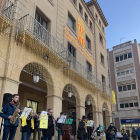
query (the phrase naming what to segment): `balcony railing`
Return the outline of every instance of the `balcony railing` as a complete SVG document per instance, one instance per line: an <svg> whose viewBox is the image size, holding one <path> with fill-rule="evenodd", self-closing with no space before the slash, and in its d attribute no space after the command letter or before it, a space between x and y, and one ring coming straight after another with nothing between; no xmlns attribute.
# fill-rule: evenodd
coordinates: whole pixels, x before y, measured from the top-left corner
<svg viewBox="0 0 140 140"><path fill-rule="evenodd" d="M73 57L73 56L56 38L51 35L49 31L48 31L35 19L30 15L29 14L19 19L19 25L18 23L19 32L25 31L25 30L31 33L39 40L41 41L50 48L58 55L63 59L68 62L70 67L76 71L76 73L77 73L89 82L94 86L100 90L103 91L102 84L100 80L99 80L89 71ZM108 90L106 85L106 91L111 91L110 90L108 87ZM110 92L106 93L111 97Z"/></svg>
<svg viewBox="0 0 140 140"><path fill-rule="evenodd" d="M107 94L108 96L112 98L112 90L104 83L102 83L102 92Z"/></svg>
<svg viewBox="0 0 140 140"><path fill-rule="evenodd" d="M1 13L7 17L7 18L12 19L13 17L14 4L9 0L0 0L0 13Z"/></svg>

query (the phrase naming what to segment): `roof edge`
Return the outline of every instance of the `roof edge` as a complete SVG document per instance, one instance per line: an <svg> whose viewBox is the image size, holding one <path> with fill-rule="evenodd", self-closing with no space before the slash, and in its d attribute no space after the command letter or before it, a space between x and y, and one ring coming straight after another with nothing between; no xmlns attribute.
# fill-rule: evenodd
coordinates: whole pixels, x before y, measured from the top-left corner
<svg viewBox="0 0 140 140"><path fill-rule="evenodd" d="M92 0L86 3L87 6L94 5L95 5L96 8L99 13L99 14L101 17L101 18L103 21L105 25L106 28L108 25L108 23L103 13L97 0Z"/></svg>

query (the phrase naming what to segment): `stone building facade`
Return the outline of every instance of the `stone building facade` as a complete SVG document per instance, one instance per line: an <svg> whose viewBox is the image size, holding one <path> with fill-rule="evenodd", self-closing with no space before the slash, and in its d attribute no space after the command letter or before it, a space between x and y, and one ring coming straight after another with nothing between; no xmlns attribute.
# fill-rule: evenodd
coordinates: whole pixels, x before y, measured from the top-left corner
<svg viewBox="0 0 140 140"><path fill-rule="evenodd" d="M0 96L0 110L2 107L3 94L8 93L14 94L18 93L20 97L20 104L22 108L30 105L33 106L34 112L45 110L52 108L54 112L54 116L56 119L61 111L65 112L66 111L69 117L75 117L75 130L77 127L77 118L80 118L84 115L88 116L90 114L97 125L102 124L107 128L112 120L112 108L111 110L112 93L109 87L108 71L108 67L106 45L105 27L108 26L106 19L97 1L93 0L87 3L83 0L42 0L41 2L38 0L20 0L18 1L0 0L1 5L0 20L0 70L0 85L1 89ZM35 75L40 77L39 82L35 84L32 80ZM20 137L20 126L15 137Z"/></svg>

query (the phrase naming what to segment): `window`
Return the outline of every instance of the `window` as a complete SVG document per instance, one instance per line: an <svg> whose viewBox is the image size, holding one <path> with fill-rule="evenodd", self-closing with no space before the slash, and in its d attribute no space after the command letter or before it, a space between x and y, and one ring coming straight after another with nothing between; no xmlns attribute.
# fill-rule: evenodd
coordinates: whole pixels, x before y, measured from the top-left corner
<svg viewBox="0 0 140 140"><path fill-rule="evenodd" d="M128 108L129 106L129 104L127 103L125 103L125 108Z"/></svg>
<svg viewBox="0 0 140 140"><path fill-rule="evenodd" d="M105 78L102 74L102 82L105 83Z"/></svg>
<svg viewBox="0 0 140 140"><path fill-rule="evenodd" d="M68 17L68 24L74 31L75 29L75 21L73 17L69 14Z"/></svg>
<svg viewBox="0 0 140 140"><path fill-rule="evenodd" d="M132 84L132 90L136 89L136 84Z"/></svg>
<svg viewBox="0 0 140 140"><path fill-rule="evenodd" d="M119 62L119 57L116 57L116 62Z"/></svg>
<svg viewBox="0 0 140 140"><path fill-rule="evenodd" d="M125 72L127 73L125 74L129 74L129 70Z"/></svg>
<svg viewBox="0 0 140 140"><path fill-rule="evenodd" d="M127 85L127 90L131 90L131 85Z"/></svg>
<svg viewBox="0 0 140 140"><path fill-rule="evenodd" d="M46 29L47 29L47 25L48 23L44 20L40 14L36 12L36 14L35 19Z"/></svg>
<svg viewBox="0 0 140 140"><path fill-rule="evenodd" d="M104 33L104 27L102 25L102 30Z"/></svg>
<svg viewBox="0 0 140 140"><path fill-rule="evenodd" d="M79 4L79 11L83 16L83 9L80 3Z"/></svg>
<svg viewBox="0 0 140 140"><path fill-rule="evenodd" d="M124 54L124 60L127 59L127 54Z"/></svg>
<svg viewBox="0 0 140 140"><path fill-rule="evenodd" d="M100 41L103 45L103 37L100 35L102 34L99 35Z"/></svg>
<svg viewBox="0 0 140 140"><path fill-rule="evenodd" d="M68 41L68 49L71 54L75 57L76 57L76 50Z"/></svg>
<svg viewBox="0 0 140 140"><path fill-rule="evenodd" d="M99 19L99 24L101 28L101 21Z"/></svg>
<svg viewBox="0 0 140 140"><path fill-rule="evenodd" d="M132 69L131 68L130 73L134 73L134 69Z"/></svg>
<svg viewBox="0 0 140 140"><path fill-rule="evenodd" d="M88 24L88 17L86 13L85 14L85 20Z"/></svg>
<svg viewBox="0 0 140 140"><path fill-rule="evenodd" d="M86 36L86 47L91 50L91 43L90 39Z"/></svg>
<svg viewBox="0 0 140 140"><path fill-rule="evenodd" d="M118 88L119 92L122 92L122 86L119 86Z"/></svg>
<svg viewBox="0 0 140 140"><path fill-rule="evenodd" d="M120 76L120 72L119 73L118 71L117 76Z"/></svg>
<svg viewBox="0 0 140 140"><path fill-rule="evenodd" d="M123 55L121 56L120 57L120 61L124 60L123 59Z"/></svg>
<svg viewBox="0 0 140 140"><path fill-rule="evenodd" d="M132 58L132 53L128 53L128 58Z"/></svg>
<svg viewBox="0 0 140 140"><path fill-rule="evenodd" d="M92 22L90 20L90 29L92 29Z"/></svg>
<svg viewBox="0 0 140 140"><path fill-rule="evenodd" d="M95 14L97 22L98 20L98 15L96 14Z"/></svg>
<svg viewBox="0 0 140 140"><path fill-rule="evenodd" d="M104 66L104 57L101 53L101 62Z"/></svg>
<svg viewBox="0 0 140 140"><path fill-rule="evenodd" d="M87 69L91 72L92 72L92 68L91 64L87 61Z"/></svg>
<svg viewBox="0 0 140 140"><path fill-rule="evenodd" d="M121 76L125 75L125 72L121 72Z"/></svg>
<svg viewBox="0 0 140 140"><path fill-rule="evenodd" d="M27 107L31 107L30 106L32 107L34 112L37 113L38 111L38 102L37 101L29 100L28 98L27 103Z"/></svg>
<svg viewBox="0 0 140 140"><path fill-rule="evenodd" d="M76 0L72 0L75 5L76 5Z"/></svg>
<svg viewBox="0 0 140 140"><path fill-rule="evenodd" d="M129 106L132 107L133 107L133 103L129 103Z"/></svg>
<svg viewBox="0 0 140 140"><path fill-rule="evenodd" d="M120 108L124 108L124 104L120 104Z"/></svg>
<svg viewBox="0 0 140 140"><path fill-rule="evenodd" d="M138 107L138 102L135 102L134 105L136 107Z"/></svg>
<svg viewBox="0 0 140 140"><path fill-rule="evenodd" d="M127 88L125 84L123 87L123 91L127 91Z"/></svg>

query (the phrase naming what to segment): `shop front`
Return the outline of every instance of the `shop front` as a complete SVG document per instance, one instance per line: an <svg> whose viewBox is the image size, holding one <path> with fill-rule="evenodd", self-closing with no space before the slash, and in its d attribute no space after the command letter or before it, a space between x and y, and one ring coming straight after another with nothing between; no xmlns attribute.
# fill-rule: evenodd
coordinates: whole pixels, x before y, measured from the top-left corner
<svg viewBox="0 0 140 140"><path fill-rule="evenodd" d="M140 126L140 119L121 119L121 127L124 127L125 129L130 131L131 134L133 130L133 129L137 129L138 126Z"/></svg>

